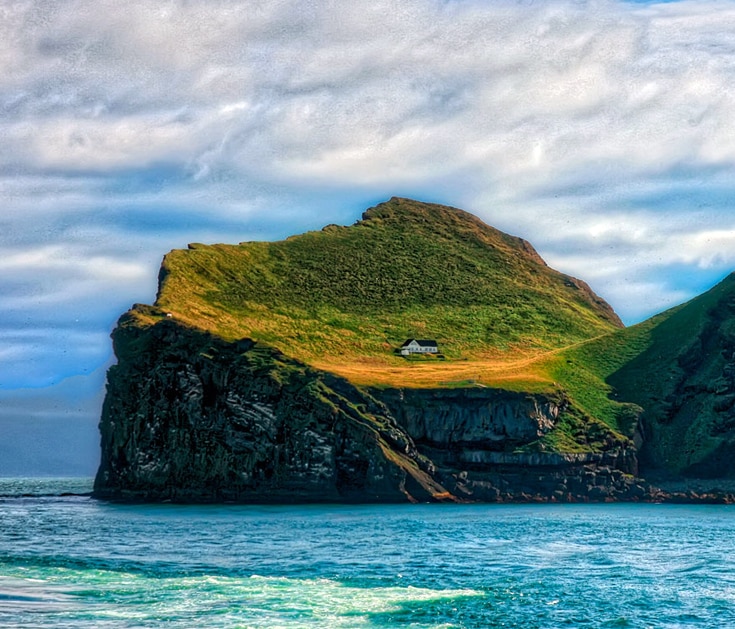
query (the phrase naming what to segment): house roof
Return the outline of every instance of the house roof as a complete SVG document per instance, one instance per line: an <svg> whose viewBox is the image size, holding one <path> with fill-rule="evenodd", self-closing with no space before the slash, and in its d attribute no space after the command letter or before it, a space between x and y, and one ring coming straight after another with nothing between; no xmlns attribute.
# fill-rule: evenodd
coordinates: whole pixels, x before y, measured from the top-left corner
<svg viewBox="0 0 735 629"><path fill-rule="evenodd" d="M414 341L421 346L428 347L438 347L436 340L425 340L411 339L407 339L402 345L401 347L406 347Z"/></svg>

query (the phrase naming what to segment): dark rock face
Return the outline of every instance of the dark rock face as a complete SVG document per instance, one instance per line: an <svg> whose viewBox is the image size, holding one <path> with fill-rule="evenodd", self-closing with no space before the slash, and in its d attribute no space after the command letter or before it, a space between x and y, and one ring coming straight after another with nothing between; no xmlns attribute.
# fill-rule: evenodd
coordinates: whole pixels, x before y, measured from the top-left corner
<svg viewBox="0 0 735 629"><path fill-rule="evenodd" d="M534 441L555 427L564 400L555 401L546 396L483 388L464 388L440 390L391 390L372 393L386 403L397 420L415 440L424 444L442 447L479 447L485 450L505 450Z"/></svg>
<svg viewBox="0 0 735 629"><path fill-rule="evenodd" d="M566 407L563 399L488 389L362 391L341 378L311 369L275 351L246 340L233 344L167 320L145 328L124 316L112 336L119 363L110 369L101 425L102 459L95 485L95 496L103 499L195 502L218 501L261 502L455 500L511 501L516 500L600 500L644 498L648 489L635 480L635 451L616 449L603 453L562 454L541 452L517 452L517 447L532 442L553 428Z"/></svg>
<svg viewBox="0 0 735 629"><path fill-rule="evenodd" d="M484 388L444 390L392 390L371 392L383 401L414 441L418 450L430 458L437 468L437 479L455 495L466 499L488 501L542 500L568 501L642 499L651 493L648 486L637 477L637 459L635 448L616 447L604 452L564 453L542 452L519 452L518 448L533 442L553 429L566 409L565 398Z"/></svg>
<svg viewBox="0 0 735 629"><path fill-rule="evenodd" d="M259 347L248 341L231 344L167 321L147 329L125 324L124 317L113 336L119 364L111 368L101 422L102 460L95 483L95 496L110 499L195 501L385 501L426 500L447 492L432 479L430 462L419 455L409 437L387 415L383 406L339 379L313 371L268 348Z"/></svg>

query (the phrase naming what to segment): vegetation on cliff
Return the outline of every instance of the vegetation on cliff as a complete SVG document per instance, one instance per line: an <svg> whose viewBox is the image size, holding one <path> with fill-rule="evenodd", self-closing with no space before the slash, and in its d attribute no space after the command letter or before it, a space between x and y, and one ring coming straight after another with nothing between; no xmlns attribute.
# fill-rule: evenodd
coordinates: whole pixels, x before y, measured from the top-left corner
<svg viewBox="0 0 735 629"><path fill-rule="evenodd" d="M717 475L735 473L730 454L735 443L735 297L732 277L693 301L625 330L611 308L579 280L550 269L526 241L500 232L459 209L396 198L366 211L361 221L347 228L333 225L279 242L250 242L237 245L190 245L188 250L174 250L163 259L156 307L135 307L120 324L144 329L165 320L227 342L250 339L318 372L335 374L362 390L386 388L441 389L488 387L548 396L563 408L553 428L534 440L514 446L517 452L601 453L627 449L635 439L649 466L677 473ZM443 356L410 362L393 351L409 337L437 339Z"/></svg>

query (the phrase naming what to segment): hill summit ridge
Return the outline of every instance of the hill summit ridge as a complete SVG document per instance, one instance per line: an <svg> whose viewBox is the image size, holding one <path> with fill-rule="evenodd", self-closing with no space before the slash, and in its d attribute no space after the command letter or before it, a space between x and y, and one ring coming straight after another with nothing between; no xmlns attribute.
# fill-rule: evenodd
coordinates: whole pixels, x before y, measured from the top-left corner
<svg viewBox="0 0 735 629"><path fill-rule="evenodd" d="M412 226L433 229L438 233L448 234L453 232L457 236L469 237L489 246L505 246L511 249L516 248L519 254L527 256L537 263L547 267L546 263L529 242L519 237L509 235L485 223L481 219L467 211L451 206L416 201L412 199L400 197L393 197L388 201L381 203L365 211L360 222L383 222L400 223L405 227Z"/></svg>

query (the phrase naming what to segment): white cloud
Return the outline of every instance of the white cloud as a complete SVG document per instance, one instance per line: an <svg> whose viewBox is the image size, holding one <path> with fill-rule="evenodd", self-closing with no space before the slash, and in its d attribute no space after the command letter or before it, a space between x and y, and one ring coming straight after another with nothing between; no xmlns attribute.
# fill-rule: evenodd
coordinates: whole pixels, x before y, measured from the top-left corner
<svg viewBox="0 0 735 629"><path fill-rule="evenodd" d="M735 263L735 228L705 231L686 235L682 240L683 247L679 251L680 260L687 264L697 264L700 268L721 267L727 265L732 267Z"/></svg>
<svg viewBox="0 0 735 629"><path fill-rule="evenodd" d="M3 5L0 35L0 307L6 329L18 331L47 323L51 310L62 328L81 316L90 334L106 333L116 314L131 302L152 300L158 261L168 249L194 241L270 238L332 222L352 222L366 206L397 193L463 206L500 228L527 237L553 265L585 278L631 320L690 295L733 263L735 131L735 3L722 0L645 3L600 0L539 3L419 0L338 3L240 2L201 0L168 3L13 0ZM56 355L50 334L36 344L39 354ZM18 372L18 347L15 343L4 355ZM703 271L701 283L681 278Z"/></svg>
<svg viewBox="0 0 735 629"><path fill-rule="evenodd" d="M91 278L104 279L114 282L125 281L138 281L145 277L148 271L145 265L112 258L108 256L98 255L85 255L69 246L57 245L47 245L33 249L24 248L14 251L8 251L0 260L0 272L33 273L55 271L61 271Z"/></svg>
<svg viewBox="0 0 735 629"><path fill-rule="evenodd" d="M293 12L278 2L262 2L257 10L228 3L170 4L165 9L146 3L129 3L124 12L110 6L103 21L91 7L78 1L77 10L25 29L25 82L28 86L27 113L41 123L29 125L29 115L21 116L6 131L13 143L12 160L25 159L28 167L103 171L142 166L161 161L191 166L196 177L211 175L220 166L265 177L272 171L280 178L339 178L346 183L382 180L389 184L435 176L448 162L455 168L477 168L500 194L517 194L579 168L621 162L627 170L660 170L680 162L731 163L734 153L728 142L733 96L722 48L735 19L720 3L681 4L645 8L612 2L531 5L456 3L452 5L417 2L376 4L372 9L323 5ZM703 36L719 45L710 51L700 40Z"/></svg>

